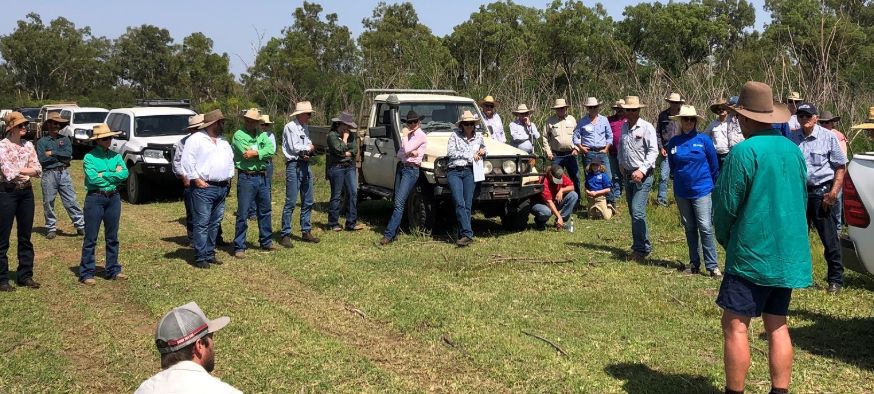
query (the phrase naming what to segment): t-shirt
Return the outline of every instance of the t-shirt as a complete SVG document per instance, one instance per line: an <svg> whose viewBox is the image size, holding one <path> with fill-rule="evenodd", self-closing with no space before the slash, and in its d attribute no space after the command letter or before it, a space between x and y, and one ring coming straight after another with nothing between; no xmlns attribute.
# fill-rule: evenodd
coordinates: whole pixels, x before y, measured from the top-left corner
<svg viewBox="0 0 874 394"><path fill-rule="evenodd" d="M560 185L553 183L551 175L547 175L541 178L541 182L544 186L542 193L538 196L535 197L539 200L535 202L543 203L554 200L555 196L558 192L561 189L569 186L573 187L573 183L570 178L566 175L562 175L562 182Z"/></svg>
<svg viewBox="0 0 874 394"><path fill-rule="evenodd" d="M586 177L585 186L587 191L595 192L607 189L612 188L612 183L609 175L603 172L599 172L597 173L586 173Z"/></svg>

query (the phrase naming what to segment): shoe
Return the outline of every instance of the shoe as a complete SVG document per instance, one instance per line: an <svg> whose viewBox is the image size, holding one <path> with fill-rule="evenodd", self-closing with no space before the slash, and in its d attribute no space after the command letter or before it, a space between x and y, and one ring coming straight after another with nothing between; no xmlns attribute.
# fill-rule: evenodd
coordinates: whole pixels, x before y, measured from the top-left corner
<svg viewBox="0 0 874 394"><path fill-rule="evenodd" d="M457 240L456 245L459 247L465 247L470 245L473 241L471 238L465 236Z"/></svg>
<svg viewBox="0 0 874 394"><path fill-rule="evenodd" d="M114 276L106 279L111 280L120 280L125 281L129 279L129 278L126 274L120 273L119 273Z"/></svg>
<svg viewBox="0 0 874 394"><path fill-rule="evenodd" d="M713 270L709 271L709 273L710 277L715 278L719 278L723 277L723 275L719 269L720 268L716 268Z"/></svg>
<svg viewBox="0 0 874 394"><path fill-rule="evenodd" d="M691 265L687 265L689 266L684 266L684 269L680 271L684 274L689 275L696 275L700 274L700 269L699 267L695 267Z"/></svg>
<svg viewBox="0 0 874 394"><path fill-rule="evenodd" d="M830 295L831 294L835 295L839 293L842 287L842 285L834 282L830 282L827 291Z"/></svg>
<svg viewBox="0 0 874 394"><path fill-rule="evenodd" d="M294 246L290 237L286 236L285 236L281 238L279 243L283 246L287 248L291 248Z"/></svg>
<svg viewBox="0 0 874 394"><path fill-rule="evenodd" d="M52 239L56 238L56 231L49 231L46 236L46 239Z"/></svg>
<svg viewBox="0 0 874 394"><path fill-rule="evenodd" d="M344 229L347 231L358 231L363 230L367 227L364 224L358 223L351 227L348 226Z"/></svg>
<svg viewBox="0 0 874 394"><path fill-rule="evenodd" d="M76 230L76 234L79 236L84 236L85 232L84 229L80 228L77 228Z"/></svg>
<svg viewBox="0 0 874 394"><path fill-rule="evenodd" d="M87 286L95 286L96 284L96 280L93 278L88 278L83 280L81 279L80 278L80 283Z"/></svg>
<svg viewBox="0 0 874 394"><path fill-rule="evenodd" d="M38 289L40 288L40 284L32 279L33 278L27 278L22 281L16 284L20 287L26 287L34 289Z"/></svg>
<svg viewBox="0 0 874 394"><path fill-rule="evenodd" d="M196 268L205 269L209 269L210 267L210 263L206 261L197 261L199 262L192 263L192 266Z"/></svg>
<svg viewBox="0 0 874 394"><path fill-rule="evenodd" d="M638 263L645 263L646 257L647 256L643 254L635 251L632 251L630 255L628 256L628 260L634 261Z"/></svg>
<svg viewBox="0 0 874 394"><path fill-rule="evenodd" d="M218 259L219 258L213 257L209 262L210 264L221 265L223 264L223 261Z"/></svg>
<svg viewBox="0 0 874 394"><path fill-rule="evenodd" d="M225 247L229 245L227 242L222 239L217 239L216 242L216 246L219 247Z"/></svg>
<svg viewBox="0 0 874 394"><path fill-rule="evenodd" d="M267 251L274 251L279 250L279 247L275 244L271 243L271 244L265 247L261 247L262 250Z"/></svg>
<svg viewBox="0 0 874 394"><path fill-rule="evenodd" d="M6 282L4 282L0 283L0 292L10 292L15 291L15 288L10 285L8 281Z"/></svg>
<svg viewBox="0 0 874 394"><path fill-rule="evenodd" d="M303 241L313 243L319 243L320 239L312 235L311 232L304 232L303 231L302 236Z"/></svg>
<svg viewBox="0 0 874 394"><path fill-rule="evenodd" d="M667 201L659 200L657 201L657 205L663 207L667 207L669 205Z"/></svg>
<svg viewBox="0 0 874 394"><path fill-rule="evenodd" d="M343 230L343 228L341 226L337 225L331 227L331 231L338 232L344 231Z"/></svg>
<svg viewBox="0 0 874 394"><path fill-rule="evenodd" d="M238 259L245 259L246 255L245 256L245 251L241 250L239 250L234 252L234 257Z"/></svg>
<svg viewBox="0 0 874 394"><path fill-rule="evenodd" d="M379 245L384 246L389 244L393 242L393 239L391 239L387 237L384 237L379 241Z"/></svg>

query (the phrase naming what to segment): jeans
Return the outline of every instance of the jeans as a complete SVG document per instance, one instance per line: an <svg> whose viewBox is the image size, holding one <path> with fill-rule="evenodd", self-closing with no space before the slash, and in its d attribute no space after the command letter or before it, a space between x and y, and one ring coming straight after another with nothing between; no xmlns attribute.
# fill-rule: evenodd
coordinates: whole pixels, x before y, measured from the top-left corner
<svg viewBox="0 0 874 394"><path fill-rule="evenodd" d="M581 193L578 157L570 154L563 156L554 156L553 164L559 164L565 169L568 176L574 184L574 190L579 196Z"/></svg>
<svg viewBox="0 0 874 394"><path fill-rule="evenodd" d="M842 208L843 200L842 191L838 193L835 204L832 208L833 215L835 223L835 227L839 237L843 226L843 221Z"/></svg>
<svg viewBox="0 0 874 394"><path fill-rule="evenodd" d="M41 178L41 182L43 198L43 203L46 227L49 232L56 231L57 218L54 209L55 196L60 195L62 204L70 217L75 228L80 229L84 229L84 217L82 209L78 205L71 177L68 171L65 169L60 171L56 170L45 170Z"/></svg>
<svg viewBox="0 0 874 394"><path fill-rule="evenodd" d="M612 185L611 192L614 203L620 199L622 194L623 184L621 172L619 166L618 159L618 155L609 155L610 171L612 178Z"/></svg>
<svg viewBox="0 0 874 394"><path fill-rule="evenodd" d="M192 187L185 187L183 190L183 199L185 210L185 223L187 238L190 244L194 243L193 242L193 216L192 193Z"/></svg>
<svg viewBox="0 0 874 394"><path fill-rule="evenodd" d="M234 251L246 251L245 241L248 227L247 214L253 206L257 206L257 213L259 237L259 245L263 248L269 248L272 243L272 228L271 217L272 213L271 200L271 190L267 180L267 175L251 175L240 172L238 176L237 190L238 206L235 227Z"/></svg>
<svg viewBox="0 0 874 394"><path fill-rule="evenodd" d="M711 194L694 199L687 199L675 196L680 213L682 217L689 253L690 263L693 268L700 269L699 242L699 238L702 249L705 267L708 271L712 271L718 268L716 247L712 219L712 205Z"/></svg>
<svg viewBox="0 0 874 394"><path fill-rule="evenodd" d="M265 169L267 180L267 184L272 194L273 176L274 167L272 159L266 161L266 165ZM257 217L257 211L258 205L253 203L250 207L248 212L246 216L249 217Z"/></svg>
<svg viewBox="0 0 874 394"><path fill-rule="evenodd" d="M584 172L588 170L588 165L597 159L601 161L604 165L606 170L605 173L610 174L611 172L611 166L610 161L607 153L592 151L587 152L583 157ZM612 194L607 194L607 202L611 205L615 203L615 199Z"/></svg>
<svg viewBox="0 0 874 394"><path fill-rule="evenodd" d="M191 196L193 212L193 225L194 235L193 240L196 257L196 262L211 262L215 257L215 248L221 222L224 215L225 203L228 192L228 186L220 186L210 185L205 188L198 188L192 184Z"/></svg>
<svg viewBox="0 0 874 394"><path fill-rule="evenodd" d="M290 236L292 230L291 221L292 215L297 202L298 194L300 194L301 200L300 226L303 233L311 231L311 213L313 205L313 175L308 161L296 161L292 160L287 162L286 167L286 196L281 219L281 236L286 237Z"/></svg>
<svg viewBox="0 0 874 394"><path fill-rule="evenodd" d="M331 191L330 194L330 205L328 215L328 225L331 229L339 225L340 208L342 193L345 189L347 196L346 229L353 229L357 223L357 178L356 167L353 165L334 165L329 168L327 174L329 179Z"/></svg>
<svg viewBox="0 0 874 394"><path fill-rule="evenodd" d="M34 252L31 238L34 216L35 205L32 187L8 192L0 191L0 283L8 282L8 260L7 253L10 246L10 238L14 220L17 226L17 255L18 259L17 282L21 282L33 276L33 270Z"/></svg>
<svg viewBox="0 0 874 394"><path fill-rule="evenodd" d="M574 207L577 203L579 199L579 195L575 192L571 192L564 195L561 202L557 203L556 207L560 212L563 222L569 220L573 212ZM531 209L534 216L535 226L538 228L543 228L548 220L554 215L546 204L538 203L533 205Z"/></svg>
<svg viewBox="0 0 874 394"><path fill-rule="evenodd" d="M659 165L660 172L660 176L658 186L657 200L659 203L668 204L668 196L667 192L668 188L668 183L670 179L670 166L667 157L659 155L658 159L661 161Z"/></svg>
<svg viewBox="0 0 874 394"><path fill-rule="evenodd" d="M466 237L472 239L473 233L471 223L472 204L476 185L474 180L472 167L457 167L449 169L447 175L447 179L453 199L455 207L456 218L459 226L458 238Z"/></svg>
<svg viewBox="0 0 874 394"><path fill-rule="evenodd" d="M118 263L119 249L118 231L121 212L121 199L119 193L108 196L98 193L90 193L86 196L84 205L85 225L85 234L83 242L80 264L79 275L79 280L85 280L93 277L95 272L95 250L101 222L104 226L104 234L106 249L105 278L113 278L122 271L122 266Z"/></svg>
<svg viewBox="0 0 874 394"><path fill-rule="evenodd" d="M652 250L652 246L648 236L648 230L646 212L649 196L652 186L654 180L652 175L647 175L640 184L627 180L625 185L626 193L626 200L628 205L632 223L632 234L633 238L632 251L645 255L649 254Z"/></svg>
<svg viewBox="0 0 874 394"><path fill-rule="evenodd" d="M822 203L824 193L827 193L831 186L830 184L826 187L821 187L812 191L808 190L807 220L816 229L824 248L824 258L827 264L827 279L828 283L832 283L843 284L843 273L844 269L842 264L840 246L838 235L835 225L833 211L825 209Z"/></svg>
<svg viewBox="0 0 874 394"><path fill-rule="evenodd" d="M398 168L396 175L394 193L394 209L383 236L389 239L394 239L397 235L400 226L404 211L406 200L409 195L415 186L419 177L419 167L412 167L402 166Z"/></svg>

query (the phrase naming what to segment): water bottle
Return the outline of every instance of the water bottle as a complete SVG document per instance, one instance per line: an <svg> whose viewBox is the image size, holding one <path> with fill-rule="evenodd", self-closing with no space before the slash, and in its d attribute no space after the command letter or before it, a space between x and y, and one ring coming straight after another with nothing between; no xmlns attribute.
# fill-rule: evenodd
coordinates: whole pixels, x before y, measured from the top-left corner
<svg viewBox="0 0 874 394"><path fill-rule="evenodd" d="M573 218L570 218L567 223L566 222L565 228L568 232L573 233L574 231L574 222Z"/></svg>

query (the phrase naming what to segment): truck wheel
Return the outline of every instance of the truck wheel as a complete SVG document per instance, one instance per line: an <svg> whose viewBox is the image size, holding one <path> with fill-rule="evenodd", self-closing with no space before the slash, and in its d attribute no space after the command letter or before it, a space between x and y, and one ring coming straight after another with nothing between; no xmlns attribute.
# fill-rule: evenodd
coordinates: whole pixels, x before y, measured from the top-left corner
<svg viewBox="0 0 874 394"><path fill-rule="evenodd" d="M425 191L422 185L417 185L411 192L406 202L406 214L408 226L411 231L421 231L429 233L433 230L435 225L434 205L434 198Z"/></svg>
<svg viewBox="0 0 874 394"><path fill-rule="evenodd" d="M516 203L508 203L507 212L501 216L502 226L509 231L522 231L526 229L528 223L530 207L530 202L527 200L523 200Z"/></svg>
<svg viewBox="0 0 874 394"><path fill-rule="evenodd" d="M127 180L125 189L128 202L132 204L141 204L145 202L148 196L146 181L142 176L133 171L129 171L129 176Z"/></svg>

